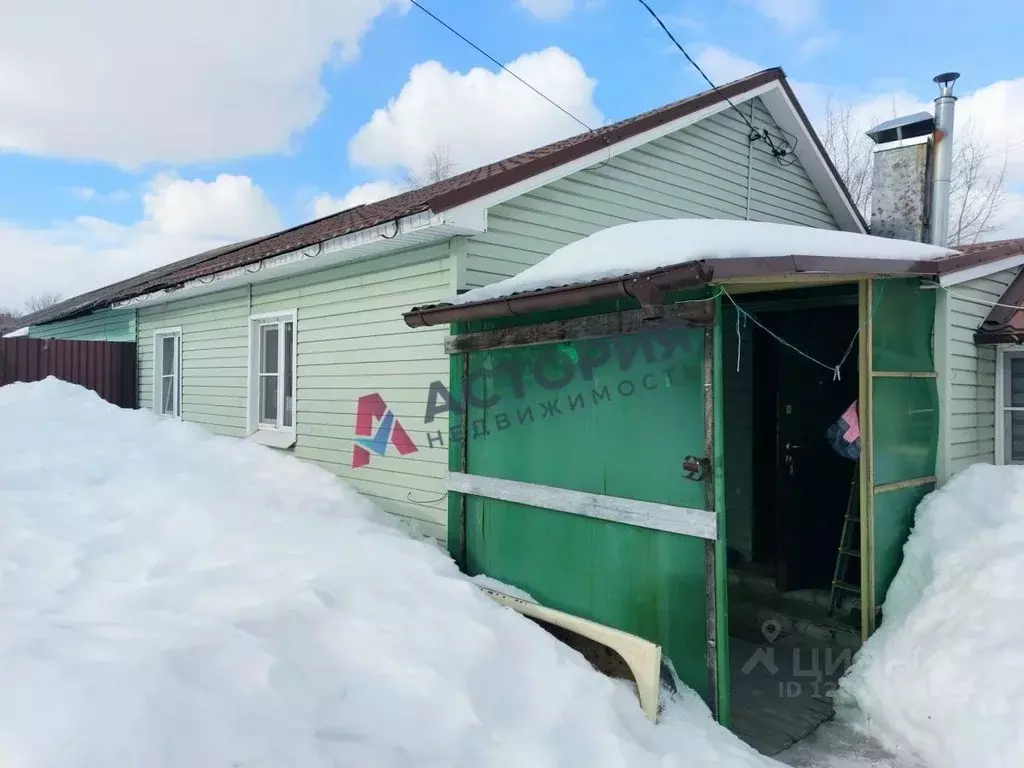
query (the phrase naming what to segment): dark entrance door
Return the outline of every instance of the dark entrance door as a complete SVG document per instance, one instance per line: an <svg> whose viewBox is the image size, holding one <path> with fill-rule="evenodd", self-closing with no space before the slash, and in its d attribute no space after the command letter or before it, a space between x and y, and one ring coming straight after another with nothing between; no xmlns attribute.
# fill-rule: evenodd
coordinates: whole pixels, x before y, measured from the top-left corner
<svg viewBox="0 0 1024 768"><path fill-rule="evenodd" d="M781 591L815 588L827 589L831 584L845 510L855 469L854 462L836 454L826 440L827 429L858 396L856 347L852 350L837 379L833 372L780 345L777 372L777 516L777 587ZM857 328L856 307L843 306L786 311L765 315L774 331L798 348L826 364L838 363Z"/></svg>

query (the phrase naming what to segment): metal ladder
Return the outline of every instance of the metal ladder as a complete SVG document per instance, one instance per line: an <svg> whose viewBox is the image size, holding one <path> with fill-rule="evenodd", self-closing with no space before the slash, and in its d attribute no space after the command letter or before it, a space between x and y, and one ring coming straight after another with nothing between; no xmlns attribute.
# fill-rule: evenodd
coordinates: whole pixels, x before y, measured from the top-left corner
<svg viewBox="0 0 1024 768"><path fill-rule="evenodd" d="M832 585L830 604L830 614L835 614L841 606L844 593L859 598L861 592L858 578L855 583L847 580L852 562L860 559L860 523L858 495L859 461L855 468L843 524Z"/></svg>

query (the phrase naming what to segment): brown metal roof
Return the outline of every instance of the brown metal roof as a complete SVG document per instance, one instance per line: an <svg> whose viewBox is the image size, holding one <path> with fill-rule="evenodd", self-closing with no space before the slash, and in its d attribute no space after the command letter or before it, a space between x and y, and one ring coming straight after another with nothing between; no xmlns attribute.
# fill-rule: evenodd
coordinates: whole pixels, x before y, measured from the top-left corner
<svg viewBox="0 0 1024 768"><path fill-rule="evenodd" d="M636 299L643 304L659 304L664 293L705 284L719 283L750 277L782 277L801 274L856 276L894 275L911 276L938 276L940 272L939 260L870 259L816 255L789 255L775 257L711 258L599 280L517 293L506 297L456 305L444 304L415 307L402 315L410 328L523 314L584 305L597 301L624 298Z"/></svg>
<svg viewBox="0 0 1024 768"><path fill-rule="evenodd" d="M961 246L957 254L933 260L906 260L834 257L826 255L794 255L764 258L748 258L708 259L625 275L620 277L523 292L501 298L456 305L440 304L413 308L403 315L408 326L415 327L512 315L580 305L603 299L632 298L644 301L645 295L715 282L719 283L744 278L810 274L856 276L862 277L888 275L938 277L1024 254L1024 238ZM995 308L976 336L976 343L996 343L1002 340L1024 339L1024 275L1023 269L999 303L1021 306L1020 310ZM1008 338L1019 329L1019 337Z"/></svg>
<svg viewBox="0 0 1024 768"><path fill-rule="evenodd" d="M975 333L975 344L1020 343L1024 338L1024 269L1022 269L997 301L1000 306L993 306ZM981 244L962 249L977 254L983 253L990 256L990 260L996 260L1024 254L1024 238L1018 238Z"/></svg>
<svg viewBox="0 0 1024 768"><path fill-rule="evenodd" d="M187 281L246 265L425 211L440 213L507 187L728 99L738 98L749 90L777 81L785 90L840 185L842 181L789 86L781 68L772 68L722 86L716 91L710 90L624 120L535 149L375 203L359 206L264 237L205 252L68 300L46 310L20 318L20 325L34 325L66 319L140 295L181 285Z"/></svg>

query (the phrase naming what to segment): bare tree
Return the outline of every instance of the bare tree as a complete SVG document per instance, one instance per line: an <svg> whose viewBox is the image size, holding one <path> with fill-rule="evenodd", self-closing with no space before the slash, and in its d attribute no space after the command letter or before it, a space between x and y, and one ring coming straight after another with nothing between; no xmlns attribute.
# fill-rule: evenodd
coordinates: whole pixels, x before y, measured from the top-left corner
<svg viewBox="0 0 1024 768"><path fill-rule="evenodd" d="M58 292L44 292L29 298L25 303L26 311L32 313L47 309L59 303L63 300L62 294Z"/></svg>
<svg viewBox="0 0 1024 768"><path fill-rule="evenodd" d="M3 329L13 325L20 316L20 314L11 308L4 306L0 306L0 329Z"/></svg>
<svg viewBox="0 0 1024 768"><path fill-rule="evenodd" d="M455 173L456 165L452 159L449 146L441 144L433 147L425 159L425 168L421 174L415 174L408 171L405 178L407 188L412 189L423 187L451 177Z"/></svg>
<svg viewBox="0 0 1024 768"><path fill-rule="evenodd" d="M993 155L988 145L978 138L972 127L968 124L956 132L951 184L949 239L950 245L973 244L997 230L999 213L1005 200L1006 158L999 167L985 161ZM854 202L866 218L870 218L871 189L873 166L872 151L874 144L863 132L869 126L857 125L851 106L829 99L821 134L822 142L850 192ZM874 125L882 121L872 116L870 123Z"/></svg>

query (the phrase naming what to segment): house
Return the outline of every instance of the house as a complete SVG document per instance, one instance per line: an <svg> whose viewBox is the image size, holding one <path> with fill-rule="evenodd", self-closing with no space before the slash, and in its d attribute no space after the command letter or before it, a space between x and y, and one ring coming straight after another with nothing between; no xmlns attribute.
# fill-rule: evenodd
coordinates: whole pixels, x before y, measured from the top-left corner
<svg viewBox="0 0 1024 768"><path fill-rule="evenodd" d="M566 244L613 225L656 218L693 217L777 222L862 233L867 230L780 69L771 69L655 110L375 203L361 206L262 238L206 252L83 295L21 320L32 336L137 341L140 402L165 415L199 423L218 433L266 443L334 470L385 508L438 538L445 536L446 510L444 479L449 438L443 402L449 381L444 328L412 331L400 319L407 307L447 302L461 292L514 275Z"/></svg>
<svg viewBox="0 0 1024 768"><path fill-rule="evenodd" d="M960 355L958 336L971 293L999 283L1000 265L1024 261L1024 241L957 251L871 237L850 252L845 233L732 221L741 241L732 245L713 230L722 221L646 221L610 228L556 252L537 268L447 303L409 309L405 321L417 329L451 325L451 432L448 547L463 570L517 586L547 607L637 635L661 647L683 682L701 694L723 723L739 708L742 724L771 722L767 732L739 732L764 751L778 752L809 725L806 711L793 721L768 719L767 709L778 708L780 677L765 677L765 690L730 686L730 673L739 675L752 641L766 654L783 654L776 636L803 633L816 639L813 674L842 673L841 658L875 630L919 502L937 483L937 449L944 439L949 470L991 457L995 361L982 346ZM829 427L843 419L841 433L860 458L832 449ZM1001 369L1011 372L1021 353L1008 352ZM1012 408L1017 389L1010 387L998 408ZM944 330L934 324L946 312L953 318ZM1012 333L1020 309L998 334ZM944 343L949 350L936 360L932 346ZM605 257L628 251L616 267ZM982 266L996 276L970 277Z"/></svg>
<svg viewBox="0 0 1024 768"><path fill-rule="evenodd" d="M837 681L851 652L884 621L883 605L921 498L952 474L973 463L1024 461L1024 290L1024 238L945 250L919 241L945 242L945 210L953 79L942 80L935 117L924 113L888 122L869 133L875 140L871 230L893 239L759 222L686 219L617 224L567 246L522 273L439 304L410 307L404 318L412 328L450 327L450 429L448 549L464 571L512 584L551 609L631 633L660 647L682 680L701 695L719 719L767 754L779 752L830 714L818 696Z"/></svg>

